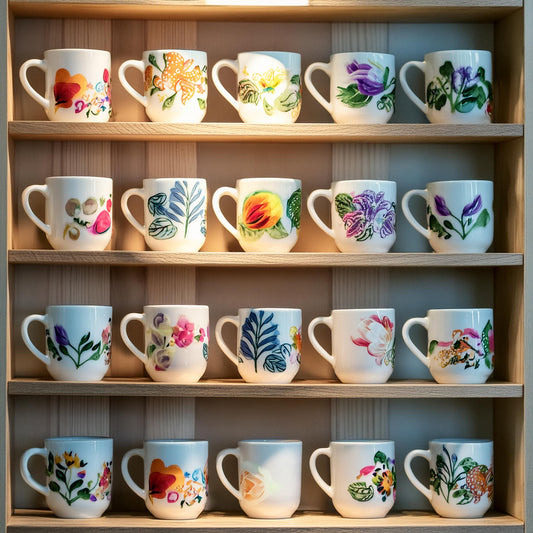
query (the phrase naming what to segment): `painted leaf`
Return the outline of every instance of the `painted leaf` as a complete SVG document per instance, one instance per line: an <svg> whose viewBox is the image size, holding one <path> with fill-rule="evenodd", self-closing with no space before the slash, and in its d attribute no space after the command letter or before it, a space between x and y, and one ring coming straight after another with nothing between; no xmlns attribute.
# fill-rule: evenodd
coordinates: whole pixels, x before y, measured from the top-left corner
<svg viewBox="0 0 533 533"><path fill-rule="evenodd" d="M202 350L203 356L206 361L208 360L208 345L204 343L203 345L203 349Z"/></svg>
<svg viewBox="0 0 533 533"><path fill-rule="evenodd" d="M293 85L289 85L285 91L277 97L274 101L274 108L282 112L287 112L295 108L299 105L301 98L299 84L298 82L298 86Z"/></svg>
<svg viewBox="0 0 533 533"><path fill-rule="evenodd" d="M93 341L91 341L80 348L80 353L82 353L92 348L93 346Z"/></svg>
<svg viewBox="0 0 533 533"><path fill-rule="evenodd" d="M149 56L149 63L156 67L160 72L161 70L161 69L158 65L156 60L155 55L151 54Z"/></svg>
<svg viewBox="0 0 533 533"><path fill-rule="evenodd" d="M78 497L83 500L89 500L91 495L90 492L89 488L83 488L78 491L77 496Z"/></svg>
<svg viewBox="0 0 533 533"><path fill-rule="evenodd" d="M75 481L70 485L69 490L72 491L82 486L84 482L82 479L79 479Z"/></svg>
<svg viewBox="0 0 533 533"><path fill-rule="evenodd" d="M348 486L348 491L354 500L362 502L366 502L372 499L374 495L374 489L372 485L368 485L364 482L354 482Z"/></svg>
<svg viewBox="0 0 533 533"><path fill-rule="evenodd" d="M432 340L429 345L429 353L432 354L436 346L437 346L439 341L435 340Z"/></svg>
<svg viewBox="0 0 533 533"><path fill-rule="evenodd" d="M378 463L379 462L383 464L387 464L387 457L384 452L379 451L375 453L374 459L374 463Z"/></svg>
<svg viewBox="0 0 533 533"><path fill-rule="evenodd" d="M57 359L60 360L62 359L59 353L52 340L48 335L47 338L47 346L49 354L51 355L53 359Z"/></svg>
<svg viewBox="0 0 533 533"><path fill-rule="evenodd" d="M174 94L164 100L163 105L163 110L171 108L173 106L175 98L177 93L174 93Z"/></svg>
<svg viewBox="0 0 533 533"><path fill-rule="evenodd" d="M263 108L265 112L268 116L272 116L274 112L274 107L268 103L266 99L263 99Z"/></svg>
<svg viewBox="0 0 533 533"><path fill-rule="evenodd" d="M443 76L450 79L453 74L454 70L453 64L450 61L446 61L439 69L440 74Z"/></svg>
<svg viewBox="0 0 533 533"><path fill-rule="evenodd" d="M486 227L490 221L490 215L487 209L483 209L478 217L472 227L472 229L476 227Z"/></svg>
<svg viewBox="0 0 533 533"><path fill-rule="evenodd" d="M65 472L59 469L56 469L56 475L57 479L64 483L66 483L66 477Z"/></svg>
<svg viewBox="0 0 533 533"><path fill-rule="evenodd" d="M148 198L147 205L149 211L152 216L160 216L166 214L166 210L164 206L167 200L167 194L162 192L151 196Z"/></svg>
<svg viewBox="0 0 533 533"><path fill-rule="evenodd" d="M239 222L239 231L241 235L245 240L250 241L256 241L262 236L265 231L266 230L251 230L247 228L245 224L241 222L240 224Z"/></svg>
<svg viewBox="0 0 533 533"><path fill-rule="evenodd" d="M285 358L280 354L269 354L265 359L263 366L264 369L272 373L280 372L284 372L286 370L287 366Z"/></svg>
<svg viewBox="0 0 533 533"><path fill-rule="evenodd" d="M163 217L158 217L153 220L148 229L148 235L155 239L162 240L173 238L176 233L177 229L169 218Z"/></svg>
<svg viewBox="0 0 533 533"><path fill-rule="evenodd" d="M90 332L89 332L83 336L80 341L80 345L83 344L87 343L90 337Z"/></svg>
<svg viewBox="0 0 533 533"><path fill-rule="evenodd" d="M54 481L50 481L48 486L52 492L60 492L60 486Z"/></svg>
<svg viewBox="0 0 533 533"><path fill-rule="evenodd" d="M91 356L90 360L99 360L101 355L100 349L101 347L101 341L99 341L95 346L94 344L93 350L95 353Z"/></svg>
<svg viewBox="0 0 533 533"><path fill-rule="evenodd" d="M248 79L244 79L239 82L238 87L238 96L240 100L244 103L252 103L258 106L260 99L260 92L258 87L252 80Z"/></svg>
<svg viewBox="0 0 533 533"><path fill-rule="evenodd" d="M253 309L245 320L241 329L241 339L238 353L247 359L257 361L262 354L274 351L279 345L279 333L277 325L273 323L274 313L267 314L263 311L256 312Z"/></svg>
<svg viewBox="0 0 533 533"><path fill-rule="evenodd" d="M337 88L339 92L336 96L341 102L348 106L352 108L360 108L364 107L370 103L373 97L370 95L363 95L359 90L358 85L354 83L346 87L342 87L338 86Z"/></svg>
<svg viewBox="0 0 533 533"><path fill-rule="evenodd" d="M490 348L489 335L493 328L490 319L485 326L482 332L481 340L485 356L488 356L491 352Z"/></svg>
<svg viewBox="0 0 533 533"><path fill-rule="evenodd" d="M449 239L452 235L439 223L437 218L432 214L431 214L429 218L429 229L434 232L438 234L436 235L440 238L444 237L445 239Z"/></svg>
<svg viewBox="0 0 533 533"><path fill-rule="evenodd" d="M466 457L459 462L458 466L462 467L464 469L465 473L467 473L473 468L477 466L479 464L470 457Z"/></svg>
<svg viewBox="0 0 533 533"><path fill-rule="evenodd" d="M346 193L341 193L335 196L335 207L338 214L340 218L343 218L346 214L351 213L354 209L353 203L353 199L351 195Z"/></svg>
<svg viewBox="0 0 533 533"><path fill-rule="evenodd" d="M477 98L472 97L470 98L464 98L460 101L455 104L455 108L458 112L463 113L468 113L472 111L476 105L477 103Z"/></svg>
<svg viewBox="0 0 533 533"><path fill-rule="evenodd" d="M205 110L206 108L206 100L201 98L197 98L198 103L199 107L201 110Z"/></svg>
<svg viewBox="0 0 533 533"><path fill-rule="evenodd" d="M298 189L292 193L287 202L287 215L291 222L291 230L293 228L300 229L301 213L301 189Z"/></svg>
<svg viewBox="0 0 533 533"><path fill-rule="evenodd" d="M51 476L53 473L54 463L55 463L54 459L54 455L50 452L49 452L48 456L46 474L48 475L46 476Z"/></svg>
<svg viewBox="0 0 533 533"><path fill-rule="evenodd" d="M285 229L280 219L275 225L265 230L273 239L282 239L288 237L288 233Z"/></svg>

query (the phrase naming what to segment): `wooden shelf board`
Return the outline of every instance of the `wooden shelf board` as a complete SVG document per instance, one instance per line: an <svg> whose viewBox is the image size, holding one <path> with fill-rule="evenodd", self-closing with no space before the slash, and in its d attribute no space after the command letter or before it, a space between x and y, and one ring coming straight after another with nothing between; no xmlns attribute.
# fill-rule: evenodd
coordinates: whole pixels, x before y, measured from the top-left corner
<svg viewBox="0 0 533 533"><path fill-rule="evenodd" d="M384 384L345 384L332 380L297 380L289 384L258 384L246 383L239 379L217 379L203 380L194 384L178 384L155 382L147 378L133 378L127 379L107 378L99 382L62 382L45 379L16 378L8 382L8 394L14 396L24 395L31 396L43 395L112 396L219 397L296 398L519 398L523 396L523 384L507 382L492 382L474 385L459 385L438 384L433 381L419 380L394 380Z"/></svg>
<svg viewBox="0 0 533 533"><path fill-rule="evenodd" d="M238 532L255 533L271 532L300 533L312 531L327 531L333 533L356 533L403 532L438 533L443 531L461 533L466 531L470 533L524 533L524 523L512 516L500 513L491 513L480 519L446 519L429 512L405 511L390 513L387 517L380 519L347 519L339 516L317 512L298 512L291 519L281 520L261 520L248 518L242 514L215 512L203 513L197 520L158 520L147 514L107 514L97 519L82 519L72 520L56 518L48 511L37 511L17 510L9 519L7 525L7 533L76 533L80 531L144 533L152 529L162 533L171 533L177 529L191 530L197 533L234 533Z"/></svg>
<svg viewBox="0 0 533 533"><path fill-rule="evenodd" d="M523 266L523 254L513 253L455 254L419 253L350 254L336 253L301 253L293 252L285 254L232 252L210 252L182 253L147 251L125 251L113 250L97 252L81 252L50 250L9 250L8 261L13 264L65 264L127 266L162 265L220 267L352 267L476 267Z"/></svg>
<svg viewBox="0 0 533 533"><path fill-rule="evenodd" d="M43 121L18 121L8 122L8 135L15 140L47 140L138 141L209 142L262 142L327 143L336 142L385 143L453 143L457 142L480 143L495 143L522 137L524 129L522 124L454 125L430 124L384 124L355 126L326 123L301 123L277 125L263 125L236 123L169 124L163 123L140 122L75 123Z"/></svg>

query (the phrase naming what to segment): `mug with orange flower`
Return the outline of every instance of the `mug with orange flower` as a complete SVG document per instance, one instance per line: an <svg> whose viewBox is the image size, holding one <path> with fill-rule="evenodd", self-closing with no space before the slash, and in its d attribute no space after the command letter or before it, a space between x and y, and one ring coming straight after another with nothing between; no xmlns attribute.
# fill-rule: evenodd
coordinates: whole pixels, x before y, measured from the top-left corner
<svg viewBox="0 0 533 533"><path fill-rule="evenodd" d="M187 123L198 123L202 121L205 115L207 106L207 52L192 50L151 50L143 52L143 60L128 60L121 64L118 71L118 75L120 82L128 93L142 105L146 108L146 113L152 122ZM144 94L142 95L134 89L126 79L125 73L128 68L134 68L144 74Z"/></svg>
<svg viewBox="0 0 533 533"><path fill-rule="evenodd" d="M69 122L107 122L111 116L111 56L108 51L88 49L52 49L44 52L44 59L30 59L23 63L19 71L20 80L27 93L44 108L49 120ZM44 97L35 90L28 81L27 72L30 67L36 67L45 72L45 93Z"/></svg>
<svg viewBox="0 0 533 533"><path fill-rule="evenodd" d="M208 441L200 440L149 440L144 442L143 448L129 450L123 457L121 467L123 477L130 489L145 502L147 508L154 517L162 519L194 519L198 517L205 507L207 498ZM128 466L129 460L134 456L142 457L144 464L144 480L142 488L133 480L129 472Z"/></svg>
<svg viewBox="0 0 533 533"><path fill-rule="evenodd" d="M265 177L266 178L250 178L238 179L235 188L229 187L222 187L216 190L213 196L212 203L215 214L224 227L238 240L244 251L249 252L289 252L297 242L300 227L301 205L301 181L297 179ZM229 196L234 199L237 205L237 227L233 226L222 212L220 205L220 201L223 196Z"/></svg>
<svg viewBox="0 0 533 533"><path fill-rule="evenodd" d="M302 442L298 440L257 439L239 441L237 448L224 449L217 455L216 468L219 479L228 491L237 498L242 509L250 518L282 519L290 518L299 506L301 493ZM236 457L238 462L238 490L226 477L223 467L223 461L228 454Z"/></svg>
<svg viewBox="0 0 533 533"><path fill-rule="evenodd" d="M333 366L336 376L344 383L385 383L393 373L395 357L395 310L390 308L380 309L354 309L332 310L330 317L318 317L312 320L308 327L308 335L311 343L321 356ZM332 335L332 354L328 353L317 340L315 334L315 329L319 324L323 324L330 328Z"/></svg>

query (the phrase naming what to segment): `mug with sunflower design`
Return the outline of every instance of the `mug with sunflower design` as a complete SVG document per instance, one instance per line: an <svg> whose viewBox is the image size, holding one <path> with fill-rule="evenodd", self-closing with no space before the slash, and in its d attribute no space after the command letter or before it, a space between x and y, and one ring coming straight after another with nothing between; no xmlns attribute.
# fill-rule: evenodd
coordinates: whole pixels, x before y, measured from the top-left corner
<svg viewBox="0 0 533 533"><path fill-rule="evenodd" d="M183 123L198 123L202 121L205 115L207 107L207 56L206 52L194 50L151 50L143 52L143 60L128 60L121 64L118 71L119 80L126 91L146 109L146 113L152 122ZM144 74L144 94L142 95L133 88L127 80L125 75L127 68L135 68Z"/></svg>
<svg viewBox="0 0 533 533"><path fill-rule="evenodd" d="M224 227L237 239L245 252L269 252L278 253L289 252L296 244L300 227L301 209L301 181L297 179L285 178L263 177L265 178L245 178L237 180L236 187L221 187L213 193L212 203L215 214ZM237 228L231 224L221 210L220 201L223 196L229 196L234 199L237 205Z"/></svg>

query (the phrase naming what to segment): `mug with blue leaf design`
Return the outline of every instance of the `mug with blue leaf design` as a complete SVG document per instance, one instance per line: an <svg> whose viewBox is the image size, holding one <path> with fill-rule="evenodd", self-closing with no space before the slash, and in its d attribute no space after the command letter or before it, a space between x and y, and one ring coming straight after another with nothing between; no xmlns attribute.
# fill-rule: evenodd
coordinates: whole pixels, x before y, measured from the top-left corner
<svg viewBox="0 0 533 533"><path fill-rule="evenodd" d="M302 323L301 309L275 308L240 308L237 316L222 316L216 324L215 335L218 344L226 356L237 366L239 373L246 382L255 383L290 383L300 368L302 337L301 331ZM230 323L238 327L237 346L237 355L230 349L222 337L222 329L225 323Z"/></svg>

